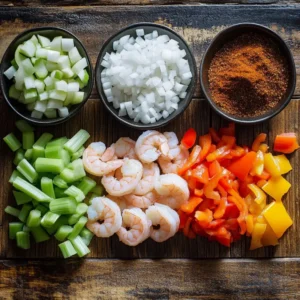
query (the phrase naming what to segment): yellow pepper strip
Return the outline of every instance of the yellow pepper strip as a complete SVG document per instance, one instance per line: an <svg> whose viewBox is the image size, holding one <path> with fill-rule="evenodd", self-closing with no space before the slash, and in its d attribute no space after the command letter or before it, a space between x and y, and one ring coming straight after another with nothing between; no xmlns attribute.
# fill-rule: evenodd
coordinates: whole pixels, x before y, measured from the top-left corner
<svg viewBox="0 0 300 300"><path fill-rule="evenodd" d="M292 167L289 161L285 155L283 153L282 155L274 156L274 157L278 164L280 168L280 175L285 174L292 170Z"/></svg>
<svg viewBox="0 0 300 300"><path fill-rule="evenodd" d="M253 166L251 171L250 172L251 175L253 176L257 175L261 175L264 169L264 153L262 151L258 150L256 155L256 159Z"/></svg>
<svg viewBox="0 0 300 300"><path fill-rule="evenodd" d="M281 175L279 163L278 162L271 153L268 153L264 155L264 162L265 168L270 175L271 173L271 176L279 176Z"/></svg>
<svg viewBox="0 0 300 300"><path fill-rule="evenodd" d="M253 216L250 214L248 214L246 218L247 236L248 235L250 236L253 230L254 224Z"/></svg>
<svg viewBox="0 0 300 300"><path fill-rule="evenodd" d="M250 250L253 250L258 248L263 247L261 240L266 230L267 226L267 224L255 223L252 234L251 244L250 246Z"/></svg>
<svg viewBox="0 0 300 300"><path fill-rule="evenodd" d="M269 224L268 223L264 234L261 240L262 245L265 246L274 246L279 244L278 240L274 232Z"/></svg>
<svg viewBox="0 0 300 300"><path fill-rule="evenodd" d="M273 202L267 206L263 213L263 215L266 220L274 232L277 238L280 238L284 233L293 223L293 222L286 210L282 202L280 201L278 202Z"/></svg>
<svg viewBox="0 0 300 300"><path fill-rule="evenodd" d="M262 212L266 205L266 194L258 187L254 184L248 184L248 187L255 196L254 200L251 203L249 207L249 211L254 215L258 215Z"/></svg>
<svg viewBox="0 0 300 300"><path fill-rule="evenodd" d="M277 201L280 201L285 193L287 193L291 186L291 184L285 179L281 176L277 176L279 177L271 177L268 181L262 188L262 190L273 198Z"/></svg>
<svg viewBox="0 0 300 300"><path fill-rule="evenodd" d="M270 147L266 144L262 144L259 146L259 150L263 152L263 153L267 153L267 152L269 148Z"/></svg>

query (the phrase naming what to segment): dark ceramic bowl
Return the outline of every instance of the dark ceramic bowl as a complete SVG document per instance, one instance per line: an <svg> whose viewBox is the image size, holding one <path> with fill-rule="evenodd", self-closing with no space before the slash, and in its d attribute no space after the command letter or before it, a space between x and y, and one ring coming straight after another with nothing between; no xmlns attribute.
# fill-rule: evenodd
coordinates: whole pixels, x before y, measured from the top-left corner
<svg viewBox="0 0 300 300"><path fill-rule="evenodd" d="M283 39L276 33L268 28L258 24L250 23L240 23L232 26L220 32L213 40L203 56L200 68L200 77L201 87L206 98L214 110L226 119L243 124L250 124L257 123L268 120L276 115L286 107L290 101L294 92L296 84L296 72L294 60L290 50ZM217 51L221 49L227 42L236 38L242 34L251 32L258 33L266 36L272 39L286 58L289 71L289 79L287 91L277 105L277 106L263 114L256 117L250 117L244 118L233 115L223 111L214 101L210 92L208 74L211 62Z"/></svg>
<svg viewBox="0 0 300 300"><path fill-rule="evenodd" d="M6 101L13 111L19 115L19 116L33 124L38 125L55 125L62 123L66 121L78 113L88 99L91 93L93 86L94 79L93 76L93 70L90 59L84 46L76 36L69 32L63 29L55 27L42 27L38 28L35 28L25 31L20 34L11 42L3 56L1 63L0 70L0 84L3 95ZM41 119L32 118L30 113L26 108L24 104L19 104L16 100L9 98L8 94L9 88L12 84L12 80L8 80L3 73L11 66L11 60L13 60L15 51L18 45L31 38L31 36L38 34L45 36L52 39L56 36L61 36L65 38L70 38L74 39L74 44L77 48L79 52L82 57L86 57L88 65L87 70L90 76L88 85L82 90L84 93L84 100L79 104L71 106L69 110L69 115L64 118L59 117L54 119L48 119L44 117Z"/></svg>
<svg viewBox="0 0 300 300"><path fill-rule="evenodd" d="M195 59L188 45L183 38L171 29L165 26L152 23L137 23L122 29L107 40L104 44L100 52L98 57L95 71L96 85L100 98L109 112L120 122L133 128L144 130L158 128L168 124L172 120L178 117L182 113L183 113L190 103L192 99L196 84L197 76L196 64ZM179 44L180 49L184 49L186 53L185 59L188 60L193 77L187 91L187 96L178 103L178 109L165 119L162 118L155 123L149 124L144 124L140 122L135 122L127 116L122 117L118 116L118 110L113 107L112 103L108 102L103 90L101 79L101 73L104 69L101 65L104 55L108 52L113 52L113 42L125 35L129 35L136 38L136 29L144 29L145 35L157 29L159 35L168 35L172 39L176 40Z"/></svg>

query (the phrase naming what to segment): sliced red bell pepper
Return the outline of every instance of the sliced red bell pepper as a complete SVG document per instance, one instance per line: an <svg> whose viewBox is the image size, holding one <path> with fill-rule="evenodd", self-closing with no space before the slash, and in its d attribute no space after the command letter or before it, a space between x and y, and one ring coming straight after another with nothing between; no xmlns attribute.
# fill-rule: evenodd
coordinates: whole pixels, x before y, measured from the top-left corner
<svg viewBox="0 0 300 300"><path fill-rule="evenodd" d="M221 128L219 131L219 135L221 136L225 135L230 136L235 136L235 123L232 122L228 124L228 127Z"/></svg>
<svg viewBox="0 0 300 300"><path fill-rule="evenodd" d="M229 154L230 154L230 148L229 150L228 146L223 146L219 148L218 148L213 152L207 155L206 159L209 163L210 162L217 160L220 160L225 157Z"/></svg>
<svg viewBox="0 0 300 300"><path fill-rule="evenodd" d="M192 170L191 177L204 184L207 184L209 179L209 173L207 168L204 164L200 164L202 165L198 165L195 169Z"/></svg>
<svg viewBox="0 0 300 300"><path fill-rule="evenodd" d="M212 223L213 218L213 214L211 210L210 209L206 209L203 211L199 211L199 210L195 212L195 218L199 225L205 228L211 221Z"/></svg>
<svg viewBox="0 0 300 300"><path fill-rule="evenodd" d="M215 174L210 180L204 187L203 189L204 193L205 196L210 199L218 200L220 199L220 195L215 189L217 186L220 179L221 179L223 175L220 171L220 173Z"/></svg>
<svg viewBox="0 0 300 300"><path fill-rule="evenodd" d="M195 130L193 128L189 128L185 133L181 141L181 143L186 149L190 149L195 143L197 135Z"/></svg>
<svg viewBox="0 0 300 300"><path fill-rule="evenodd" d="M189 199L188 203L185 204L180 207L180 210L188 214L190 214L194 212L194 211L197 207L203 200L202 198L194 196L193 196Z"/></svg>
<svg viewBox="0 0 300 300"><path fill-rule="evenodd" d="M238 218L238 217L240 214L240 212L236 205L233 203L227 203L225 212L223 216L224 219L234 219Z"/></svg>
<svg viewBox="0 0 300 300"><path fill-rule="evenodd" d="M199 145L201 146L201 150L199 160L199 162L202 162L206 157L209 152L210 148L212 144L212 139L210 134L208 134L199 137Z"/></svg>
<svg viewBox="0 0 300 300"><path fill-rule="evenodd" d="M214 128L210 128L209 131L209 132L214 143L216 143L220 142L221 138L219 136L217 132Z"/></svg>
<svg viewBox="0 0 300 300"><path fill-rule="evenodd" d="M197 160L199 156L201 149L202 148L198 145L197 145L195 146L194 146L192 151L189 156L189 157L185 163L182 168L179 169L177 173L180 175L184 174L187 170L192 168L197 162Z"/></svg>
<svg viewBox="0 0 300 300"><path fill-rule="evenodd" d="M235 147L236 142L236 138L234 136L230 136L224 135L221 138L221 139L224 143L226 145L231 149L234 147Z"/></svg>
<svg viewBox="0 0 300 300"><path fill-rule="evenodd" d="M191 223L193 220L193 218L192 217L188 217L183 229L183 231L184 235L188 237L189 235L190 227Z"/></svg>
<svg viewBox="0 0 300 300"><path fill-rule="evenodd" d="M275 151L288 154L293 152L297 149L299 148L299 143L298 145L296 134L294 133L283 133L281 134L276 136L274 143L274 151Z"/></svg>
<svg viewBox="0 0 300 300"><path fill-rule="evenodd" d="M204 193L203 190L204 189L196 189L198 188L194 189L194 195L198 197L202 197Z"/></svg>
<svg viewBox="0 0 300 300"><path fill-rule="evenodd" d="M258 152L256 151L258 151L261 144L266 141L267 135L264 133L260 133L255 139L252 144L252 151Z"/></svg>
<svg viewBox="0 0 300 300"><path fill-rule="evenodd" d="M226 197L222 197L220 200L219 204L217 208L214 212L214 217L215 219L219 219L223 217L225 213L226 209L227 200Z"/></svg>
<svg viewBox="0 0 300 300"><path fill-rule="evenodd" d="M212 177L217 174L221 173L222 171L222 169L218 161L212 161L214 162L210 163L208 170L209 176Z"/></svg>

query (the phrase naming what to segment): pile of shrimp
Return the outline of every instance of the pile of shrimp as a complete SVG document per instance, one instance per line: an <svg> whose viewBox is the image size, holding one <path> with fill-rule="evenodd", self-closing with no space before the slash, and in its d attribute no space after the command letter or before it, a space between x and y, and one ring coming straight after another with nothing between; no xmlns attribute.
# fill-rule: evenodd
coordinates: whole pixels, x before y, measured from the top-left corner
<svg viewBox="0 0 300 300"><path fill-rule="evenodd" d="M141 134L136 142L128 137L123 137L109 147L101 142L91 143L85 150L83 154L83 163L86 171L93 175L102 177L101 181L107 193L106 197L97 197L92 200L88 210L88 220L87 227L98 237L110 237L116 233L122 242L130 246L136 246L150 237L157 242L163 242L175 235L179 227L179 217L176 211L179 207L187 202L189 198L189 190L186 181L176 174L178 169L183 166L189 155L188 150L180 144L175 133L171 132L160 133L152 129Z"/></svg>

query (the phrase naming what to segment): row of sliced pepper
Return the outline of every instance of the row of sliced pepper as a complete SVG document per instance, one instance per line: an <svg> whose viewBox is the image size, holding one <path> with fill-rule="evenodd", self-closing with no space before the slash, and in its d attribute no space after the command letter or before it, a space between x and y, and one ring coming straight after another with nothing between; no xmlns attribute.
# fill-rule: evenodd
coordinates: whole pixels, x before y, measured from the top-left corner
<svg viewBox="0 0 300 300"><path fill-rule="evenodd" d="M181 207L178 212L180 217L180 228L188 238L194 238L198 235L203 236L229 247L231 243L238 240L245 234L252 237L250 249L254 249L265 246L278 244L278 240L293 222L286 210L281 200L283 195L287 193L291 185L282 175L292 170L289 160L284 154L275 156L268 152L269 148L265 142L267 137L264 133L259 134L250 147L237 145L235 135L235 123L230 123L228 127L222 128L218 131L210 127L209 133L199 137L199 142L195 146L197 134L194 129L189 129L185 134L181 142L188 149L192 148L189 158L183 166L177 172L187 181L191 194L189 202ZM295 134L289 133L277 136L274 145L274 150L279 152L290 153L299 148ZM267 205L267 194L271 199Z"/></svg>

